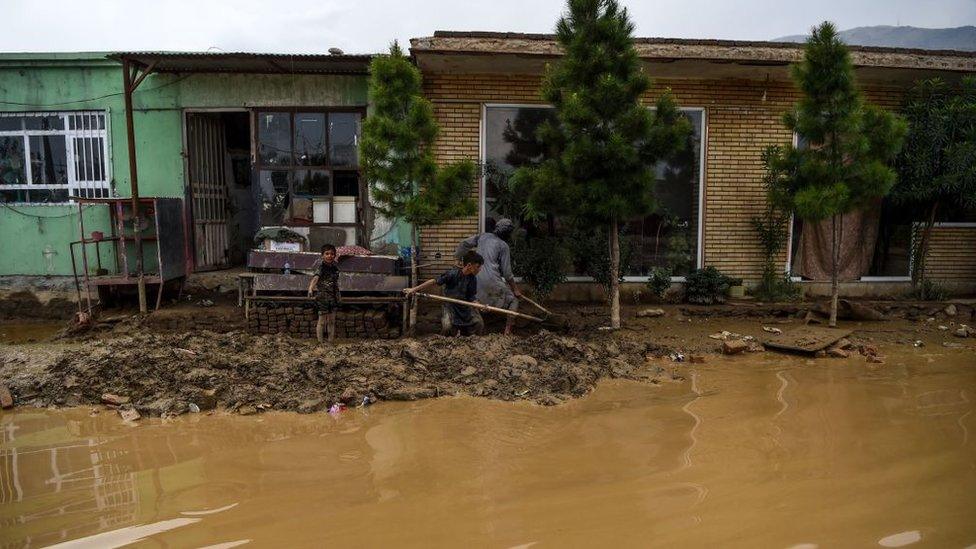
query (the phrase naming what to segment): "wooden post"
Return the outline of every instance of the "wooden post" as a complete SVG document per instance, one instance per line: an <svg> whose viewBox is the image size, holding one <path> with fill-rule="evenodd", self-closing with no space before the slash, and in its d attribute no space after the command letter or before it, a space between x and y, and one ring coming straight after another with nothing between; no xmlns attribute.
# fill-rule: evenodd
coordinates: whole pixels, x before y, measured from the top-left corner
<svg viewBox="0 0 976 549"><path fill-rule="evenodd" d="M139 303L140 313L148 313L143 260L143 245L140 228L140 199L138 187L137 165L133 115L132 96L135 86L132 76L130 62L124 58L123 65L124 99L126 118L126 125L130 181L130 187L132 207L133 229L136 252L136 269Z"/></svg>

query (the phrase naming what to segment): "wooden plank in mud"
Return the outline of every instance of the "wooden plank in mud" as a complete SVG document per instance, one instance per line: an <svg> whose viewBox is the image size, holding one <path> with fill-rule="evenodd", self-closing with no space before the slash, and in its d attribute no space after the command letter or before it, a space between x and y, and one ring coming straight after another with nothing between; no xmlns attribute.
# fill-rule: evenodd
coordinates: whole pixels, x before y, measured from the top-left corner
<svg viewBox="0 0 976 549"><path fill-rule="evenodd" d="M764 345L771 348L800 352L813 353L825 349L839 340L851 334L853 330L812 326L801 326L787 332L770 337L763 341Z"/></svg>

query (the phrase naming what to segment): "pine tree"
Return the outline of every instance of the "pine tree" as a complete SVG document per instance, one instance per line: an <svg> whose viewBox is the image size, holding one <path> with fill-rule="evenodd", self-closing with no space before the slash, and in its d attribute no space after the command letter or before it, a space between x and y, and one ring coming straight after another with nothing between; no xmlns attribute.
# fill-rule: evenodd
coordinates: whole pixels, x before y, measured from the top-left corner
<svg viewBox="0 0 976 549"><path fill-rule="evenodd" d="M890 196L897 202L912 205L916 211L925 212L920 233L913 240L912 282L916 289L925 292L925 273L931 233L940 209L949 206L957 206L976 211L976 77L971 76L963 79L961 86L955 90L940 79L918 81L908 96L903 112L909 124L909 132L897 163L899 178Z"/></svg>
<svg viewBox="0 0 976 549"><path fill-rule="evenodd" d="M455 218L472 215L478 210L470 195L470 188L477 175L476 163L468 160L438 167L433 154L433 145L438 133L431 103L423 97L421 74L395 42L391 45L389 55L376 57L371 61L369 86L372 109L364 123L361 150L364 174L370 186L370 199L376 210L390 219L403 220L411 225L411 272L414 280L418 278L417 255L419 225L436 225ZM416 301L412 302L409 327L412 332L416 323Z"/></svg>
<svg viewBox="0 0 976 549"><path fill-rule="evenodd" d="M779 204L805 221L814 222L830 219L832 240L831 275L832 292L830 326L836 326L838 296L839 220L841 215L865 206L888 193L897 178L895 172L889 165L899 151L906 132L906 125L899 117L864 102L855 84L853 68L847 47L841 42L833 25L827 21L814 29L805 46L804 60L792 67L792 78L803 95L795 108L784 116L784 124L807 143L806 148L780 147L768 151L769 169L781 174L770 193Z"/></svg>
<svg viewBox="0 0 976 549"><path fill-rule="evenodd" d="M666 92L658 101L654 112L641 104L641 97L650 87L650 79L644 72L633 42L633 26L625 9L620 8L616 0L568 0L568 10L557 23L556 37L565 54L546 69L541 92L542 99L555 107L556 118L540 126L538 136L550 153L537 167L520 169L513 184L529 189L527 210L577 218L586 223L606 226L609 242L611 283L610 287L611 327L620 327L619 283L621 279L619 233L620 223L654 212L655 162L667 159L683 146L691 129L690 122L680 112L670 94Z"/></svg>

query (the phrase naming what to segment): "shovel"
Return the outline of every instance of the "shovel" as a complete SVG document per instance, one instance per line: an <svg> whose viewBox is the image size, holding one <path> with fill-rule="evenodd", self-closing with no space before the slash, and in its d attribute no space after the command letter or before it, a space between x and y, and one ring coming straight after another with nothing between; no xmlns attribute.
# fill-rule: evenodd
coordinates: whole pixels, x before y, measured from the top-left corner
<svg viewBox="0 0 976 549"><path fill-rule="evenodd" d="M520 299L525 301L541 311L545 314L543 326L560 330L566 329L569 323L564 315L559 315L547 309L535 301L523 294Z"/></svg>

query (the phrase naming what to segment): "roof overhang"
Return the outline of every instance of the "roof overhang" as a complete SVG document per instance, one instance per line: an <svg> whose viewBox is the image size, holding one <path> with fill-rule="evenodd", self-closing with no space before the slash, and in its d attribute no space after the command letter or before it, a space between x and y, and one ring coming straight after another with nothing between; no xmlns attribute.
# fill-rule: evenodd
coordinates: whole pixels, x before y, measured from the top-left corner
<svg viewBox="0 0 976 549"><path fill-rule="evenodd" d="M340 75L366 75L372 55L344 55L278 54L235 52L231 53L169 52L117 52L107 56L117 61L127 61L141 70L151 67L154 73L241 73L264 74L317 74Z"/></svg>
<svg viewBox="0 0 976 549"><path fill-rule="evenodd" d="M729 78L786 80L789 76L789 66L803 58L803 44L790 43L652 38L637 38L634 45L652 76L664 78L699 78L718 79ZM434 36L411 39L411 52L424 72L541 74L547 63L562 55L554 35L476 32L451 32L437 31ZM863 81L901 83L937 76L954 80L963 74L976 72L976 53L852 46L851 55L859 79Z"/></svg>

